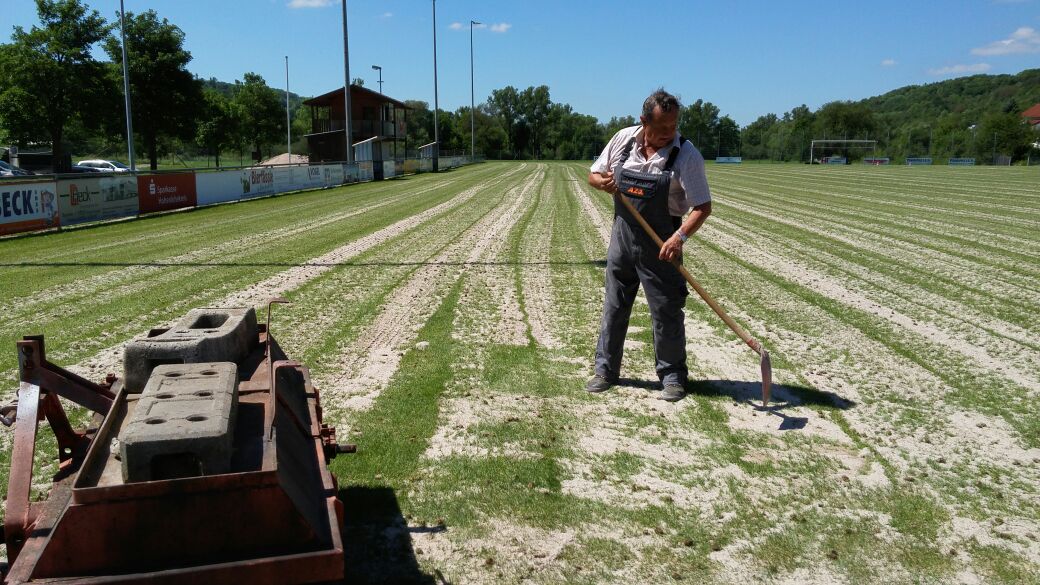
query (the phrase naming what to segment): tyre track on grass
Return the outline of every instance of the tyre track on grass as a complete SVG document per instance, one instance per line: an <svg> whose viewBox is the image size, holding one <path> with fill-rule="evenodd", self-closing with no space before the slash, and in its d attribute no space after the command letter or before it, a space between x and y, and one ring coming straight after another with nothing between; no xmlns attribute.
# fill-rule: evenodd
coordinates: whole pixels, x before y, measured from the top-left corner
<svg viewBox="0 0 1040 585"><path fill-rule="evenodd" d="M463 361L453 364L454 375L441 402L438 424L423 455L427 466L436 466L438 461L451 457L481 458L506 457L517 459L532 459L538 456L522 441L511 441L499 446L486 446L473 432L474 425L501 424L530 416L530 406L517 395L492 394L484 385L484 374L489 358L489 344L527 346L530 340L517 282L522 267L517 261L516 247L542 202L538 185L533 181L524 186L521 198L506 215L494 231L497 235L486 249L473 251L480 261L463 284L463 293L456 307L452 337L466 345ZM487 335L486 312L481 308L496 304L509 303L519 320L510 319L504 322L509 335ZM484 286L483 280L489 276L480 270L487 262L509 268L498 272L499 285L509 290L510 294L503 296Z"/></svg>
<svg viewBox="0 0 1040 585"><path fill-rule="evenodd" d="M1035 370L1025 371L1020 369L1017 364L1001 358L1008 353L1015 355L1027 365L1037 365L1035 352L1005 345L994 352L960 336L958 332L938 327L930 323L921 321L871 299L866 295L825 274L808 267L790 256L779 256L748 244L745 238L732 236L720 230L737 227L720 218L715 223L715 227L709 227L706 234L716 245L764 270L768 270L792 283L813 291L839 303L864 311L914 333L933 343L958 353L980 367L1034 393L1040 392L1040 383L1034 376ZM733 229L738 233L742 230Z"/></svg>
<svg viewBox="0 0 1040 585"><path fill-rule="evenodd" d="M357 411L369 409L397 371L405 349L410 346L427 320L437 310L449 289L471 269L470 265L483 255L486 248L518 219L517 213L495 214L501 204L497 204L470 226L431 261L418 268L404 284L396 289L384 303L384 308L350 345L344 349L340 363L322 377L328 412L348 410ZM500 195L500 200L505 200L513 193L519 193L510 212L525 204L526 194L544 175L544 167L540 164L533 174L529 173L526 181Z"/></svg>
<svg viewBox="0 0 1040 585"><path fill-rule="evenodd" d="M1007 280L1010 276L1006 270L1002 271L991 258L988 264L978 260L961 259L952 254L912 243L896 240L868 230L828 223L824 220L793 220L783 219L743 204L728 201L719 207L728 207L752 217L752 221L783 225L795 232L805 232L808 237L822 237L829 238L856 251L866 252L907 272L927 273L933 280L941 279L942 283L962 291L961 295L972 294L993 297L1012 305L1008 308L1021 313L1021 306L1036 306L1032 288L1036 286L1036 279L1028 275L1018 275L1018 281Z"/></svg>
<svg viewBox="0 0 1040 585"><path fill-rule="evenodd" d="M859 403L841 414L865 446L882 461L887 471L881 471L862 450L811 448L815 452L838 458L842 466L832 476L838 492L846 492L840 501L867 501L874 488L902 489L906 485L948 511L953 521L942 525L941 532L950 534L948 542L958 548L976 535L957 520L960 514L971 516L978 513L1015 518L1009 521L1021 535L1040 529L1036 512L1022 514L1036 494L1035 487L1040 479L1037 468L1021 464L1026 461L1040 461L1040 449L1025 447L1016 431L1000 418L962 411L941 398L953 390L942 379L842 320L841 314L822 310L808 298L783 289L769 295L769 304L796 323L811 313L812 331L794 332L783 321L766 324L735 312L734 317L748 323L751 330L770 329L776 340L765 343L798 367L813 387ZM753 282L765 273L756 268L751 280L738 285L759 291L769 288L769 283ZM1035 562L1039 559L1036 545L1027 551L1006 542L1000 544ZM879 522L891 530L890 519L878 515ZM989 475L999 473L1000 477L993 482ZM967 483L965 477L979 479ZM863 512L872 511L867 503Z"/></svg>
<svg viewBox="0 0 1040 585"><path fill-rule="evenodd" d="M39 324L52 313L46 307L52 304L61 304L60 299L104 294L105 299L116 299L160 284L176 281L213 266L191 266L192 264L211 263L218 259L221 264L230 263L242 256L255 253L257 246L277 240L290 238L315 229L395 204L447 186L458 179L453 179L411 191L407 191L391 197L376 199L374 203L324 216L319 219L309 218L265 232L253 233L206 248L193 250L182 254L116 268L108 272L36 292L32 296L20 299L12 310L0 317L0 330L16 324L20 327ZM314 208L314 201L305 205ZM149 278L158 273L159 279ZM171 237L167 232L164 237Z"/></svg>
<svg viewBox="0 0 1040 585"><path fill-rule="evenodd" d="M220 300L208 305L217 307L244 306L258 306L264 304L270 297L281 295L324 273L342 263L376 246L383 244L445 211L463 205L481 191L490 180L461 192L447 201L374 232L358 240L348 243L317 258L312 259L305 265L287 269L241 291L237 291ZM103 350L92 357L67 368L72 371L87 378L102 375L107 372L120 372L123 350L138 335ZM502 176L508 177L520 171L517 169ZM171 326L175 321L168 321L164 326Z"/></svg>

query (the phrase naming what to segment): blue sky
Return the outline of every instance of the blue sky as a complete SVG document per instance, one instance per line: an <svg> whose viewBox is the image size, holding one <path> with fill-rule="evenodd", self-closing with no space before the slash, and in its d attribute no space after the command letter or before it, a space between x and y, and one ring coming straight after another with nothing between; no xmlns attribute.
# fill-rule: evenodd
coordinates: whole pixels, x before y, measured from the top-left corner
<svg viewBox="0 0 1040 585"><path fill-rule="evenodd" d="M440 106L446 110L470 104L469 20L486 23L474 32L477 103L502 86L549 85L553 101L568 103L577 111L605 120L615 115L636 115L644 97L659 85L679 95L685 103L705 98L744 126L766 112L781 113L803 103L815 108L831 100L864 98L910 84L921 84L976 73L1013 73L1040 66L1040 0L716 1L687 0L647 3L606 0L438 0L437 5L437 44ZM343 85L342 22L340 0L124 0L128 11L154 10L186 31L186 44L194 58L189 68L199 76L232 81L250 70L262 74L271 86L284 87L284 55L290 56L290 90L311 97ZM383 66L384 92L398 99L418 99L433 103L432 13L430 0L348 0L351 77L363 77L367 87L377 89L374 64ZM31 26L37 22L33 0L5 0L0 15L0 38L7 42L12 25ZM116 19L119 0L84 0L108 19Z"/></svg>

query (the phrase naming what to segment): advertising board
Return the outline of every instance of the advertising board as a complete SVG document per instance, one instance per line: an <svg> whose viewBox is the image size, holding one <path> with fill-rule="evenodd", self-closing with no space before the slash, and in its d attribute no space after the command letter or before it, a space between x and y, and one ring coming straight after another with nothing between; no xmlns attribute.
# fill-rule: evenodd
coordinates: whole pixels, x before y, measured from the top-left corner
<svg viewBox="0 0 1040 585"><path fill-rule="evenodd" d="M947 161L949 166L973 166L977 163L975 158L951 158Z"/></svg>
<svg viewBox="0 0 1040 585"><path fill-rule="evenodd" d="M742 157L716 157L715 162L717 164L742 164Z"/></svg>
<svg viewBox="0 0 1040 585"><path fill-rule="evenodd" d="M136 177L121 177L117 175L103 178L85 178L63 179L56 182L62 225L69 225L137 215L139 208Z"/></svg>
<svg viewBox="0 0 1040 585"><path fill-rule="evenodd" d="M396 176L395 172L396 168L395 161L391 160L392 161L385 161L382 163L383 167L383 175L384 179L389 178Z"/></svg>
<svg viewBox="0 0 1040 585"><path fill-rule="evenodd" d="M344 163L342 167L344 175L343 183L357 183L360 179L358 164L354 163L348 164Z"/></svg>
<svg viewBox="0 0 1040 585"><path fill-rule="evenodd" d="M863 159L863 163L869 165L878 166L885 165L889 165L891 161L889 157L868 157Z"/></svg>
<svg viewBox="0 0 1040 585"><path fill-rule="evenodd" d="M325 185L324 172L322 167L318 165L292 167L292 181L295 189L309 189L321 187Z"/></svg>
<svg viewBox="0 0 1040 585"><path fill-rule="evenodd" d="M910 166L927 165L933 165L933 159L929 157L919 157L915 158L906 158L906 165Z"/></svg>
<svg viewBox="0 0 1040 585"><path fill-rule="evenodd" d="M137 177L137 188L141 213L150 213L196 206L196 179L194 173L175 173L173 174L141 175Z"/></svg>
<svg viewBox="0 0 1040 585"><path fill-rule="evenodd" d="M56 194L56 186L54 182L34 183L5 182L0 182L0 235L57 227L59 223L59 206Z"/></svg>
<svg viewBox="0 0 1040 585"><path fill-rule="evenodd" d="M275 178L274 169L270 167L259 167L261 168L245 169L240 172L240 198L245 199L270 195L275 193Z"/></svg>
<svg viewBox="0 0 1040 585"><path fill-rule="evenodd" d="M342 164L336 164L332 165L321 165L321 168L323 180L323 185L328 187L340 185L344 183L343 166Z"/></svg>
<svg viewBox="0 0 1040 585"><path fill-rule="evenodd" d="M242 192L242 171L221 171L195 174L197 205L201 206L239 200Z"/></svg>

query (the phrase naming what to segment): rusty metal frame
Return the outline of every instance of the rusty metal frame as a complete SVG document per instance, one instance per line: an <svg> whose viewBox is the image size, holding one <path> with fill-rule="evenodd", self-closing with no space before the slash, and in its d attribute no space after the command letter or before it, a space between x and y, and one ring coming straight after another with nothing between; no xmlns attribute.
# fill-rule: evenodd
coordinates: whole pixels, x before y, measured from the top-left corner
<svg viewBox="0 0 1040 585"><path fill-rule="evenodd" d="M62 583L170 583L201 582L237 585L243 582L273 584L341 580L343 573L344 548L340 531L343 520L343 504L338 497L338 486L326 463L338 453L355 452L354 445L337 445L335 429L323 424L318 392L311 382L309 370L299 362L274 358L284 356L270 336L269 324L258 331L260 359L253 372L243 373L239 389L240 397L264 406L265 444L260 469L220 475L127 484L100 486L87 479L118 419L126 414L126 391L112 374L99 386L46 361L42 338L28 337L18 344L21 377L15 435L5 529L11 572L3 583L51 582L40 574L59 575L46 567L45 549L61 533L59 550L76 549L77 535L96 528L85 509L113 505L132 518L148 517L167 496L188 497L246 498L252 514L265 514L267 502L282 489L279 477L281 464L272 448L276 411L284 432L300 436L317 465L313 487L321 491L319 507L329 542L322 548L309 551L268 552L267 556L146 572L130 571L118 574L90 573L57 577ZM29 504L38 422L46 417L58 438L62 461L54 490L46 502ZM106 415L99 429L78 433L71 429L58 395ZM293 369L302 381L303 396L279 394L278 372Z"/></svg>
<svg viewBox="0 0 1040 585"><path fill-rule="evenodd" d="M113 377L109 376L107 384L99 385L47 361L43 336L25 336L17 345L20 380L15 418L5 422L18 423L14 432L7 499L5 504L4 539L9 560L13 562L20 552L36 521L36 507L29 501L31 489L39 421L46 418L58 442L59 475L72 473L80 466L90 442L89 436L72 428L59 397L63 397L102 415L107 414L115 397L111 388Z"/></svg>

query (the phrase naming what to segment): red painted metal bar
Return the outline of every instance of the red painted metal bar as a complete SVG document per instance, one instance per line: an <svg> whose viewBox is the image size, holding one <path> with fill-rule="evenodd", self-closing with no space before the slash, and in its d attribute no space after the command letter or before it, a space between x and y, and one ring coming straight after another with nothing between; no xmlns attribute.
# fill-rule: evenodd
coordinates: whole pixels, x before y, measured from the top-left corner
<svg viewBox="0 0 1040 585"><path fill-rule="evenodd" d="M8 559L14 560L21 550L31 526L29 495L31 488L36 438L39 419L40 387L34 384L22 382L19 389L17 415L6 505L4 528Z"/></svg>

